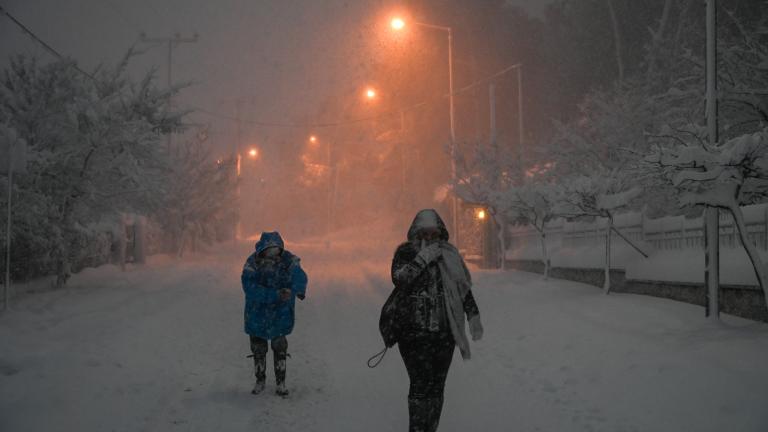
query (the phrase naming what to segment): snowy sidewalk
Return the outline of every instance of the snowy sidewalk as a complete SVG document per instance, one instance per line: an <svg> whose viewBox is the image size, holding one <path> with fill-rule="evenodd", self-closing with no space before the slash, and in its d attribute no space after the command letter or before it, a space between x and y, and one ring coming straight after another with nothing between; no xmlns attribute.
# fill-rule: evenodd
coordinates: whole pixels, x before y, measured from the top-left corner
<svg viewBox="0 0 768 432"><path fill-rule="evenodd" d="M255 397L248 393L253 380L247 338L242 332L242 293L239 286L239 271L250 245L221 251L215 259L196 258L183 262L156 259L150 265L123 273L112 267L92 269L74 277L68 290L31 295L19 301L12 312L0 316L0 430L5 431L402 431L407 430L407 378L397 350L390 351L378 369L368 369L364 361L382 347L377 327L379 309L390 289L388 249L378 256L350 252L327 255L323 249L296 248L311 278L307 300L297 304L297 327L289 339L288 383L293 395L286 401L275 396L270 353L266 394ZM616 294L605 297L598 288L558 280L542 281L537 274L477 272L475 292L486 328L484 341L473 345L473 360L464 363L456 353L448 382L441 431L768 431L768 326L726 316L722 325L707 324L699 307L655 298Z"/></svg>

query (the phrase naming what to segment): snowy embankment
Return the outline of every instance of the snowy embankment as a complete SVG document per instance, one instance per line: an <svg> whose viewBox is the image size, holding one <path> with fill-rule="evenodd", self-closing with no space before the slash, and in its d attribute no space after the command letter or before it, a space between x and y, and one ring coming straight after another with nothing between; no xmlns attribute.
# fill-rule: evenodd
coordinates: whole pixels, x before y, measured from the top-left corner
<svg viewBox="0 0 768 432"><path fill-rule="evenodd" d="M287 401L274 396L270 354L267 393L255 398L248 393L253 380L247 338L242 332L242 295L239 285L240 266L252 244L222 247L216 255L193 257L186 261L154 260L147 266L123 272L109 266L74 276L67 290L30 295L16 302L14 310L0 317L0 431L314 431L398 431L407 430L407 378L396 348L377 369L369 370L364 361L381 347L377 326L379 309L390 289L388 277L390 255L396 244L382 240L382 246L355 253L354 243L332 244L330 251L318 244L288 245L300 254L311 278L307 300L297 305L298 326L289 338L288 384L292 394ZM542 281L539 275L517 272L475 272L475 294L484 317L485 339L473 346L473 360L463 363L457 354L448 381L441 431L756 431L768 431L768 368L768 325L727 317L718 325L705 322L696 306L647 297L621 294L606 296L593 287L559 280Z"/></svg>

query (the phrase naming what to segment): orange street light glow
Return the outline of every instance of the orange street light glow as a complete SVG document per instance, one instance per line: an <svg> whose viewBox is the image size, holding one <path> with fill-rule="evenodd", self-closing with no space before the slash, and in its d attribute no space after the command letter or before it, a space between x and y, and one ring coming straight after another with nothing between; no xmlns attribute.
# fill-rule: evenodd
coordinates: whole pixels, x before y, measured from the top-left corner
<svg viewBox="0 0 768 432"><path fill-rule="evenodd" d="M315 135L311 135L313 136L310 136L309 141L312 143L316 143L317 141L317 137Z"/></svg>
<svg viewBox="0 0 768 432"><path fill-rule="evenodd" d="M259 154L258 150L254 148L251 148L248 153L251 158L257 158Z"/></svg>
<svg viewBox="0 0 768 432"><path fill-rule="evenodd" d="M393 29L396 30L400 30L404 28L405 24L404 20L398 17L392 19L390 24Z"/></svg>
<svg viewBox="0 0 768 432"><path fill-rule="evenodd" d="M377 95L375 90L372 88L368 88L366 91L366 97L369 99L374 99L376 96Z"/></svg>
<svg viewBox="0 0 768 432"><path fill-rule="evenodd" d="M479 220L484 220L486 216L486 214L484 210L481 209L477 211L476 215Z"/></svg>

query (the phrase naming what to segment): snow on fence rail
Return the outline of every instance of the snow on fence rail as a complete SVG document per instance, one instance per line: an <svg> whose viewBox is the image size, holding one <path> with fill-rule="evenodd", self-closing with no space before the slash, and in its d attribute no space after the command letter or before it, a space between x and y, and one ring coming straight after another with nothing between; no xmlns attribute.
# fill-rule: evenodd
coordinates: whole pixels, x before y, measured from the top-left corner
<svg viewBox="0 0 768 432"><path fill-rule="evenodd" d="M670 216L653 219L647 218L641 213L633 212L617 216L614 221L614 227L626 237L634 242L651 246L655 249L668 250L672 249L703 248L703 217L689 218L682 216ZM569 222L563 219L557 219L547 224L546 233L551 241L560 241L563 247L578 247L603 245L607 219L601 218L590 222ZM768 203L742 207L748 232L748 237L756 247L768 251ZM731 215L726 212L720 212L720 247L734 248L742 246L736 226ZM507 231L508 239L508 248L512 250L529 242L538 242L538 235L534 228L527 226L510 226Z"/></svg>

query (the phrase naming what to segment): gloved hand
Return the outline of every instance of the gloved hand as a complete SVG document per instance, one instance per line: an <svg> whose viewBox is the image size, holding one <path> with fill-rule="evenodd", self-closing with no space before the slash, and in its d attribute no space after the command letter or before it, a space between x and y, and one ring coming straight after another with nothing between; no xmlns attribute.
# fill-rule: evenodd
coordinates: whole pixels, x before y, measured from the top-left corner
<svg viewBox="0 0 768 432"><path fill-rule="evenodd" d="M291 290L287 288L284 288L279 290L279 296L281 301L289 301L291 298L291 294L292 294Z"/></svg>
<svg viewBox="0 0 768 432"><path fill-rule="evenodd" d="M424 265L428 265L437 259L442 256L442 251L441 247L439 243L433 243L423 248L418 252L417 257L419 259L423 262Z"/></svg>
<svg viewBox="0 0 768 432"><path fill-rule="evenodd" d="M473 341L477 341L481 339L483 335L483 327L480 318L480 314L474 316L468 321L470 333Z"/></svg>

